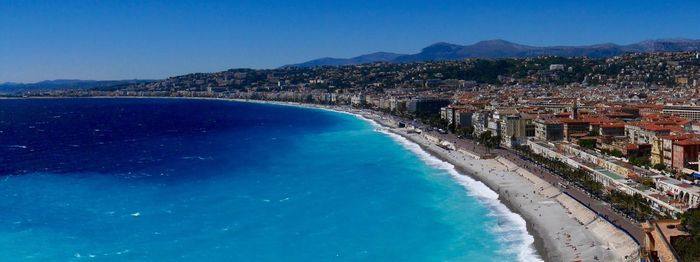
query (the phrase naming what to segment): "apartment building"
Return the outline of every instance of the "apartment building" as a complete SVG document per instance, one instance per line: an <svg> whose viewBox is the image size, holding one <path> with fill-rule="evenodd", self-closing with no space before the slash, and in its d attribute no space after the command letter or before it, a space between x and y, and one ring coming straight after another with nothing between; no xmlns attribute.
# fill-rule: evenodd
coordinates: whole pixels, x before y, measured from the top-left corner
<svg viewBox="0 0 700 262"><path fill-rule="evenodd" d="M540 140L551 141L560 141L564 139L564 129L563 124L560 120L552 118L553 119L541 119L541 118L533 121L535 129L535 138Z"/></svg>

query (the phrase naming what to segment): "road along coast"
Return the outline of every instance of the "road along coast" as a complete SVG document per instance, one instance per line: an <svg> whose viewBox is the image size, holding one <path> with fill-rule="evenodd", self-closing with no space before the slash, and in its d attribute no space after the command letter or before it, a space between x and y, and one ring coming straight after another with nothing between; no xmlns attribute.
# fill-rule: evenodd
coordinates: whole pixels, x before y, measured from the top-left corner
<svg viewBox="0 0 700 262"><path fill-rule="evenodd" d="M504 158L498 157L481 159L480 154L472 152L467 148L460 148L426 132L417 133L407 128L398 128L396 119L368 110L361 110L347 107L327 106L294 103L241 100L235 101L267 103L315 108L347 113L372 121L381 127L380 131L403 138L419 146L424 151L439 159L453 165L459 172L458 176L474 178L476 183L482 183L496 193L493 197L521 216L525 221L529 233L534 236L534 246L545 261L636 261L638 245L633 239L617 228L574 199L563 193L555 186ZM527 254L523 254L522 258L526 261Z"/></svg>
<svg viewBox="0 0 700 262"><path fill-rule="evenodd" d="M637 261L639 246L632 238L568 195L562 193L560 189L504 158L498 157L481 159L479 155L464 148L459 148L424 132L418 133L408 128L399 128L395 119L378 114L372 111L341 107L335 107L289 103L280 104L303 106L346 112L372 121L381 126L384 131L404 138L418 145L425 151L437 158L453 165L462 176L469 176L483 183L498 194L497 199L511 210L522 216L526 222L528 231L535 237L534 246L545 261Z"/></svg>
<svg viewBox="0 0 700 262"><path fill-rule="evenodd" d="M513 211L519 214L527 221L528 229L536 238L535 246L546 261L633 261L637 256L638 244L626 234L571 197L561 192L558 188L508 160L500 157L481 159L478 155L463 148L458 148L429 134L412 132L408 129L396 127L395 121L369 111L356 111L352 112L379 123L390 132L403 137L419 145L426 151L438 158L453 165L464 175L468 175L485 184L498 194L498 199Z"/></svg>

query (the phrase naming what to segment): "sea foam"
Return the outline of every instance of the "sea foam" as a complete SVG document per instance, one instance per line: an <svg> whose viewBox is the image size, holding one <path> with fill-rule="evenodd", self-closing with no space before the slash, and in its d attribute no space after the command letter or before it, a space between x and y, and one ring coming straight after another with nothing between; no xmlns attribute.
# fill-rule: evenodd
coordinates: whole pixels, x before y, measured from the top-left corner
<svg viewBox="0 0 700 262"><path fill-rule="evenodd" d="M388 136L403 147L419 157L423 162L432 167L447 172L454 180L465 188L467 193L479 201L487 207L489 211L489 216L497 220L497 226L489 230L499 236L499 241L505 244L500 253L515 255L519 261L527 262L536 261L542 261L534 247L534 238L527 230L526 221L519 215L511 211L498 199L499 195L483 183L474 179L469 176L460 174L453 165L434 156L427 152L419 145L402 136L389 131L380 124L374 120L357 113L323 107L310 107L303 105L297 104L276 103L274 104L314 109L349 115L366 122L372 126L376 132L384 134Z"/></svg>
<svg viewBox="0 0 700 262"><path fill-rule="evenodd" d="M498 220L498 226L492 229L493 232L500 236L499 241L506 243L506 247L499 252L510 254L515 254L519 261L527 262L536 261L544 261L538 256L534 246L534 237L527 232L526 222L521 216L511 211L502 203L498 199L499 195L483 183L465 175L460 174L453 165L434 156L425 151L421 146L416 143L411 141L404 137L382 129L380 124L373 120L358 114L333 110L329 110L332 111L350 114L369 123L374 126L376 131L387 135L400 145L416 155L423 161L430 166L447 172L461 185L465 188L467 193L478 200L486 206L490 211L489 215Z"/></svg>
<svg viewBox="0 0 700 262"><path fill-rule="evenodd" d="M44 140L42 134L25 132L11 143L30 146L62 145L56 155L23 154L22 150L5 150L18 161L5 161L7 173L30 174L8 177L0 183L0 206L13 212L2 212L0 229L9 232L1 237L0 257L40 256L44 260L71 260L76 253L86 260L93 254L99 258L125 260L180 260L335 261L384 260L388 257L398 261L519 261L518 252L522 252L521 226L483 203L497 202L496 194L481 184L457 175L452 166L419 153L420 147L408 150L390 137L377 132L358 118L250 105L178 100L107 100L25 101L43 110L45 103L77 106L99 106L101 110L84 110L94 114L87 118L66 119L114 135L113 139L95 135L92 129L86 128L82 135L59 129L60 139ZM265 121L266 128L225 124L252 118L256 122ZM91 147L84 137L100 138L102 151L84 150ZM103 121L115 111L134 112L112 121ZM123 118L145 126L154 128L123 128ZM212 132L206 135L190 132L204 126ZM199 161L198 157L217 156L211 161ZM192 106L210 109L192 113ZM270 137L280 138L273 144L266 144ZM64 118L70 118L72 110L64 110ZM33 175L45 168L47 175ZM171 121L188 118L185 123ZM102 104L115 105L103 109ZM46 162L38 167L29 165ZM70 144L81 145L76 150Z"/></svg>

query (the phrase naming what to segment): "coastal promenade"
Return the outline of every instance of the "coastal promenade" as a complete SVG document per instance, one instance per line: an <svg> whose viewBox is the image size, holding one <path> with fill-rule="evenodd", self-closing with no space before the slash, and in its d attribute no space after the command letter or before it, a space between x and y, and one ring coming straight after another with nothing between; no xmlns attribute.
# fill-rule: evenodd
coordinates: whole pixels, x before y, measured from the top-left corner
<svg viewBox="0 0 700 262"><path fill-rule="evenodd" d="M567 193L574 198L607 219L611 223L619 227L624 229L634 237L637 242L643 242L644 238L644 234L641 225L628 219L618 212L612 209L610 205L602 201L592 197L582 189L578 187L569 186L569 187L559 189ZM504 157L520 166L525 168L552 184L568 184L563 178L557 175L547 168L534 162L523 159L513 152L505 149L495 149L496 154Z"/></svg>
<svg viewBox="0 0 700 262"><path fill-rule="evenodd" d="M475 143L471 140L459 138L453 134L444 134L433 131L427 127L396 116L374 111L345 108L341 110L357 114L370 119L388 128L392 132L407 138L440 158L473 175L499 193L500 197L509 208L518 212L529 222L528 230L536 231L536 247L547 261L637 261L639 244L644 236L641 227L636 223L627 219L601 200L595 199L579 188L572 186L562 187L558 185L569 183L545 167L520 157L517 153L507 149L490 149ZM422 134L411 134L404 129L396 128L398 122L408 123L422 129ZM448 150L423 137L427 136L454 144L454 150Z"/></svg>
<svg viewBox="0 0 700 262"><path fill-rule="evenodd" d="M478 145L471 140L461 139L451 134L440 134L436 132L430 132L430 134L445 140L453 142L460 148L468 149L478 154L499 156L509 160L518 166L525 169L543 179L550 184L555 185L568 184L568 182L545 166L522 158L515 152L511 150L502 148L496 149L489 149L481 145ZM574 186L569 186L565 188L559 186L559 190L566 193L615 225L627 231L638 243L643 242L644 236L644 232L639 224L628 219L623 215L612 209L610 205L605 202L594 198L582 189Z"/></svg>
<svg viewBox="0 0 700 262"><path fill-rule="evenodd" d="M435 156L454 165L462 173L473 177L498 193L498 198L510 209L521 215L527 222L527 229L535 238L534 246L546 261L634 261L638 245L630 238L581 204L587 202L585 193L575 193L573 187L564 191L555 186L562 179L533 163L522 159L513 152L500 149L488 149L469 140L459 138L451 134L441 134L429 131L422 134L409 134L405 128L396 128L396 122L412 123L410 121L372 110L364 110L346 107L291 103L244 100L236 101L271 103L287 105L319 108L350 113L367 118L385 127L387 131L401 136L417 144ZM457 150L448 150L425 138L426 134L454 144ZM604 210L605 204L591 198L590 201L592 210ZM616 217L615 212L610 209L609 213L600 213L611 217L610 221L625 221L622 216ZM635 234L633 223L627 225L620 223L622 228Z"/></svg>
<svg viewBox="0 0 700 262"><path fill-rule="evenodd" d="M414 142L433 155L452 164L460 171L474 177L498 193L498 199L512 210L521 215L527 222L527 228L535 238L534 246L546 261L637 261L638 245L633 238L601 217L593 210L586 207L581 199L587 199L556 186L559 180L553 174L546 179L535 166L525 162L510 151L487 149L468 140L460 139L451 134L440 134L436 132L424 131L420 134L412 133L404 128L397 128L395 124L400 121L406 123L404 119L374 111L346 108L342 111L354 113L375 121L394 133ZM454 150L449 150L435 143L436 139L454 144Z"/></svg>
<svg viewBox="0 0 700 262"><path fill-rule="evenodd" d="M411 134L405 133L401 130L392 130L420 145L432 154L455 165L463 173L474 177L498 193L498 199L510 209L519 214L527 221L528 231L536 237L535 245L542 256L547 261L633 261L628 259L635 255L637 246L633 240L607 222L599 218L591 211L555 187L526 170L501 157L481 159L471 158L457 150L446 150L423 138L425 134Z"/></svg>
<svg viewBox="0 0 700 262"><path fill-rule="evenodd" d="M453 164L457 169L473 177L498 193L498 198L510 209L521 215L527 222L527 229L535 238L534 246L546 261L638 261L639 241L643 236L640 226L617 213L602 201L593 198L583 191L575 187L563 188L557 185L568 183L546 168L521 158L515 152L504 149L490 149L475 143L471 140L459 138L453 134L443 134L433 131L422 124L378 111L348 107L287 103L282 104L321 108L354 114L371 120L387 129L387 131L403 137L417 144L438 158ZM416 126L422 130L421 134L411 133L405 128L397 128L398 122ZM436 144L435 140L445 141L454 145L454 150L449 150L442 146Z"/></svg>
<svg viewBox="0 0 700 262"><path fill-rule="evenodd" d="M521 158L517 153L509 149L500 148L494 149L490 149L482 145L477 144L472 140L459 138L453 134L443 134L433 131L427 131L430 129L423 126L419 126L427 133L442 140L452 142L457 149L467 150L482 157L502 157L525 169L543 179L552 185L557 185L568 184L568 182L545 166L532 161ZM634 238L637 243L643 242L644 234L640 224L628 219L623 215L616 211L606 202L596 199L579 187L571 186L564 188L559 186L559 190L568 194L573 198L585 205L599 215L603 217L611 223L625 230ZM389 117L396 121L409 121L382 113L378 113L384 117Z"/></svg>

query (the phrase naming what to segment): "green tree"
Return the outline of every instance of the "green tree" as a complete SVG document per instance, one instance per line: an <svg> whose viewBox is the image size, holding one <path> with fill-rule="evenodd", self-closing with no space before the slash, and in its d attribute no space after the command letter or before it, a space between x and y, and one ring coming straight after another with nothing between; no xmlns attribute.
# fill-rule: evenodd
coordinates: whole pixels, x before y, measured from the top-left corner
<svg viewBox="0 0 700 262"><path fill-rule="evenodd" d="M463 136L466 138L471 138L473 137L474 129L472 126L466 126L468 127L459 128L457 131L458 134Z"/></svg>
<svg viewBox="0 0 700 262"><path fill-rule="evenodd" d="M590 149L595 149L596 147L596 140L588 139L581 139L579 140L578 140L577 144L582 147Z"/></svg>
<svg viewBox="0 0 700 262"><path fill-rule="evenodd" d="M497 148L500 144L501 140L500 136L491 136L488 143L487 144L488 147L493 148Z"/></svg>
<svg viewBox="0 0 700 262"><path fill-rule="evenodd" d="M647 167L651 165L650 159L647 157L639 157L633 156L629 158L629 163L640 167Z"/></svg>
<svg viewBox="0 0 700 262"><path fill-rule="evenodd" d="M490 130L488 130L482 133L478 136L477 141L482 144L486 144L489 139L492 135Z"/></svg>
<svg viewBox="0 0 700 262"><path fill-rule="evenodd" d="M616 149L615 149L611 151L610 154L611 156L620 157L622 156L622 152L620 150Z"/></svg>
<svg viewBox="0 0 700 262"><path fill-rule="evenodd" d="M653 168L659 170L659 171L663 171L666 170L667 166L665 164L661 163L658 163L654 165Z"/></svg>
<svg viewBox="0 0 700 262"><path fill-rule="evenodd" d="M686 231L691 235L683 237L679 237L671 239L671 243L677 253L680 257L682 261L700 261L700 210L696 209L690 209L681 215L681 229Z"/></svg>

